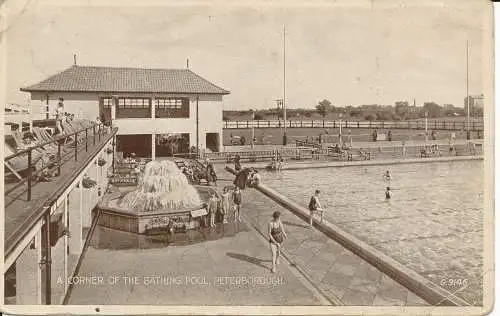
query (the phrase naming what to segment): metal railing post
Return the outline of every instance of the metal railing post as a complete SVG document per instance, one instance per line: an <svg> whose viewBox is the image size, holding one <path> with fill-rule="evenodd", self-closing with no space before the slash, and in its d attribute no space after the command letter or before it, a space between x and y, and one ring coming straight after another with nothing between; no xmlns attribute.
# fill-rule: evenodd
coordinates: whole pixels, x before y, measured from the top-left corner
<svg viewBox="0 0 500 316"><path fill-rule="evenodd" d="M61 175L61 165L62 161L61 152L61 145L59 141L58 143L58 176Z"/></svg>
<svg viewBox="0 0 500 316"><path fill-rule="evenodd" d="M96 134L95 136L96 132L95 129L95 125L93 125L93 144L95 147L96 136L95 138Z"/></svg>
<svg viewBox="0 0 500 316"><path fill-rule="evenodd" d="M27 193L27 201L31 201L32 174L32 152L31 148L28 152L28 173L27 180L28 184Z"/></svg>
<svg viewBox="0 0 500 316"><path fill-rule="evenodd" d="M45 285L45 300L46 305L51 305L51 291L52 293L51 282L51 245L50 222L50 206L45 213L45 230L46 250L44 262L45 264L45 272L46 276Z"/></svg>
<svg viewBox="0 0 500 316"><path fill-rule="evenodd" d="M85 129L85 150L87 153L88 149L88 129Z"/></svg>
<svg viewBox="0 0 500 316"><path fill-rule="evenodd" d="M112 170L114 176L115 173L115 142L116 136L113 136L112 146L113 148L112 165Z"/></svg>
<svg viewBox="0 0 500 316"><path fill-rule="evenodd" d="M75 161L77 161L78 151L78 132L76 132L75 135Z"/></svg>
<svg viewBox="0 0 500 316"><path fill-rule="evenodd" d="M99 123L98 136L98 140L100 143L101 139L101 126Z"/></svg>

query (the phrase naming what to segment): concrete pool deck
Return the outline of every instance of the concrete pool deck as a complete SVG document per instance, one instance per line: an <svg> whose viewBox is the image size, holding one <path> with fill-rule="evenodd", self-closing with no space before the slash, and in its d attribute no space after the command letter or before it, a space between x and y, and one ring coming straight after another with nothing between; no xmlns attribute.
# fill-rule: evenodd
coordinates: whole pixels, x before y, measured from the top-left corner
<svg viewBox="0 0 500 316"><path fill-rule="evenodd" d="M74 284L68 303L98 306L103 313L109 304L209 305L271 305L344 306L430 306L427 302L318 230L305 227L300 219L292 213L254 190L245 190L242 209L243 223L234 223L231 213L229 224L219 225L209 232L220 237L206 239L201 242L184 245L164 245L159 235L156 241L152 242L150 237L142 237L142 242L134 241L128 233L102 228L96 229L82 263L78 276L102 276L105 281L112 276L120 277L119 284ZM267 237L267 222L276 208L282 212L289 237L284 244L283 258L276 274L270 273L270 253ZM272 277L282 282L276 286L229 284L219 282L217 277L230 277L247 276ZM150 276L166 276L171 284L154 283ZM199 277L203 284L192 284L186 280L186 276ZM124 281L126 276L139 278L135 284ZM219 186L228 185L229 181L222 181ZM182 280L171 283L180 275Z"/></svg>
<svg viewBox="0 0 500 316"><path fill-rule="evenodd" d="M475 156L459 156L441 157L419 158L409 158L387 159L379 159L356 161L327 161L321 160L295 161L291 160L284 163L282 170L292 170L316 168L346 167L355 166L367 166L384 165L407 164L420 163L443 162L473 160L484 160L483 155L477 155ZM250 166L258 170L265 170L269 162L257 162L253 163L249 162L245 162L241 164L244 167ZM225 164L225 163L222 162L218 164Z"/></svg>

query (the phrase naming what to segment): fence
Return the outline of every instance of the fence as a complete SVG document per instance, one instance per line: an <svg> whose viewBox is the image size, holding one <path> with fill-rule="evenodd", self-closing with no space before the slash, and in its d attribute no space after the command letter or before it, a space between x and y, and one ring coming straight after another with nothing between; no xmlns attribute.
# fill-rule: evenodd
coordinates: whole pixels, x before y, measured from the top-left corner
<svg viewBox="0 0 500 316"><path fill-rule="evenodd" d="M324 160L338 159L342 160L361 159L376 159L399 158L409 158L422 157L422 152L426 152L426 157L429 157L428 151L434 146L428 145L408 145L404 146L400 145L396 145L389 147L383 147L351 148L347 150L341 150L341 154L336 153L334 148L331 146L323 148L316 148L312 146L304 147L284 147L280 149L270 150L241 151L239 152L222 152L208 153L204 156L214 161L231 163L237 155L243 161L248 161L252 162L261 161L271 161L278 153L287 160L305 160L309 159ZM474 149L470 148L465 144L459 144L453 145L453 152L449 151L450 146L441 144L441 149L432 152L432 156L458 156L479 155L483 155L483 147L481 143L476 143ZM299 141L301 145L305 144Z"/></svg>
<svg viewBox="0 0 500 316"><path fill-rule="evenodd" d="M412 121L346 121L348 120L336 121L308 120L287 120L286 123L287 128L339 128L340 124L344 128L386 129L414 129L421 130L425 129L425 121L416 120ZM224 121L223 128L228 129L265 128L280 128L284 127L284 121L280 120L251 120L249 121ZM468 130L467 121L439 120L429 120L427 126L428 130ZM470 122L470 131L483 131L484 127L484 122L475 120Z"/></svg>
<svg viewBox="0 0 500 316"><path fill-rule="evenodd" d="M68 155L74 157L74 161L78 161L78 156L79 152L83 151L87 152L90 139L95 146L96 141L100 142L103 135L107 129L103 124L94 124L78 130L74 132L54 137L50 140L31 146L26 149L17 152L4 158L4 163L10 170L13 174L20 178L18 182L11 187L6 188L4 194L8 194L23 185L27 183L27 201L31 201L31 196L34 178L50 168L57 167L57 174L61 175L61 167L65 159ZM33 154L45 150L51 146L57 146L57 153L52 153L55 157L54 161L50 161L44 166L34 172L36 162ZM21 158L26 157L26 166L27 176L22 179L14 168L10 167L9 163L16 158ZM71 137L74 144L74 149L63 153L63 149L68 149L64 145ZM84 148L79 147L79 141Z"/></svg>

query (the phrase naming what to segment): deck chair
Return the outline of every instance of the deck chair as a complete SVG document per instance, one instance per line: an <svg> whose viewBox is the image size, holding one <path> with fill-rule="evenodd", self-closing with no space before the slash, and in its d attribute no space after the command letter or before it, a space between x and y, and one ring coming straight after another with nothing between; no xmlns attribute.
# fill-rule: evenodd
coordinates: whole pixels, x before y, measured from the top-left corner
<svg viewBox="0 0 500 316"><path fill-rule="evenodd" d="M49 141L53 141L53 139L46 131L46 130L35 127L34 126L32 130L35 137L35 143L38 144L44 143ZM54 143L49 143L51 144L47 144L40 148L46 149L52 153L53 153L57 152L58 148L58 146Z"/></svg>
<svg viewBox="0 0 500 316"><path fill-rule="evenodd" d="M4 161L4 164L7 169L13 174L19 179L17 180L22 180L22 178L16 170L16 169L10 164L14 162L8 161ZM9 156L15 153L6 143L4 148L5 152L5 156ZM17 157L12 159L10 160L13 160L17 158L19 157Z"/></svg>
<svg viewBox="0 0 500 316"><path fill-rule="evenodd" d="M46 156L49 160L53 160L56 158L57 154L57 146L54 144L47 144L41 147L40 147L33 150L33 153L37 153L45 158ZM30 145L31 146L33 146L41 144L45 142L46 141L35 133L33 133L34 135L33 139ZM28 145L26 145L23 140L23 144L20 148L19 146L18 149L23 149L27 148ZM21 134L17 134L17 139L19 139L20 135Z"/></svg>
<svg viewBox="0 0 500 316"><path fill-rule="evenodd" d="M28 166L27 153L22 155L21 155L8 160L9 161L4 161L4 166L13 174L20 180L22 180L20 173L27 170ZM42 153L33 150L32 157L32 164L35 168L35 170L39 170L44 167L48 163L49 163ZM4 149L5 151L5 155L8 156L16 153L18 151L6 143L5 143Z"/></svg>

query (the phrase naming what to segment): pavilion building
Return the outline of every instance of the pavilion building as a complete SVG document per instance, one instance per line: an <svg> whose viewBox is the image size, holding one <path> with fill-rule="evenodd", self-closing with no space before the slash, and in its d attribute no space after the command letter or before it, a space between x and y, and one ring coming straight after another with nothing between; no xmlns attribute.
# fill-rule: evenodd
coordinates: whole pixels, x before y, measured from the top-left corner
<svg viewBox="0 0 500 316"><path fill-rule="evenodd" d="M59 98L63 98L66 112L74 114L77 118L95 120L98 116L102 122L110 122L118 128L117 139L117 151L126 154L134 153L139 157L149 157L153 158L186 153L192 146L217 152L222 150L223 107L222 98L230 92L217 86L188 69L154 69L81 66L75 65L38 83L21 89L31 94L32 118L49 119L55 113Z"/></svg>

